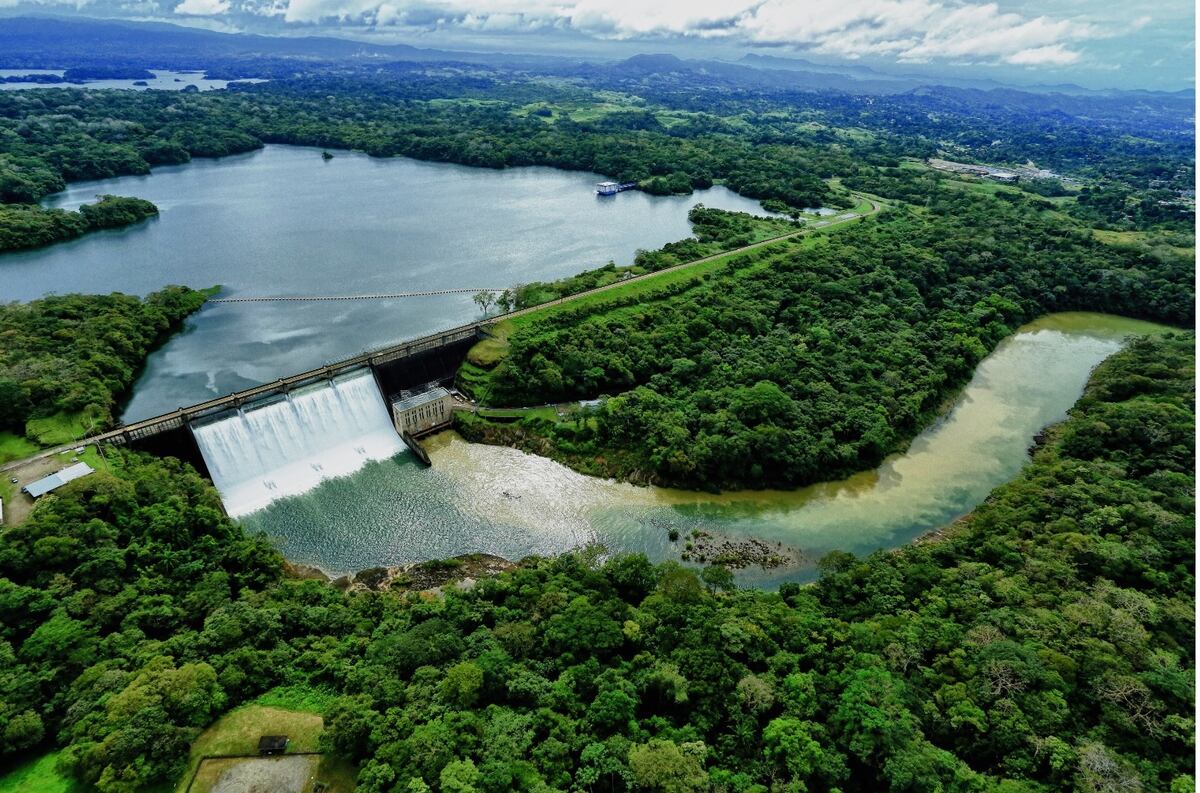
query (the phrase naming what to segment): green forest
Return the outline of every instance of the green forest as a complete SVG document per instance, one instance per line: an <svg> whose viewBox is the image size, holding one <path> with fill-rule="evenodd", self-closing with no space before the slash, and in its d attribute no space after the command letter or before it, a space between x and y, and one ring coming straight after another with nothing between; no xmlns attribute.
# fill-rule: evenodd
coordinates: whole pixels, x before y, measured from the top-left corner
<svg viewBox="0 0 1200 793"><path fill-rule="evenodd" d="M612 293L521 317L486 361L466 366L459 382L487 405L534 405L608 395L592 416L559 422L533 416L514 429L460 413L459 428L468 438L508 443L553 456L589 473L697 488L786 487L837 478L877 466L884 457L907 446L996 344L1023 323L1050 311L1103 311L1190 327L1194 319L1193 261L1181 255L1103 245L1036 200L1010 194L995 198L945 187L935 180L925 188L923 207L899 203L876 217L739 255L701 278ZM888 196L899 196L889 181L862 184Z"/></svg>
<svg viewBox="0 0 1200 793"><path fill-rule="evenodd" d="M37 204L12 203L6 204L0 203L0 252L38 247L68 240L92 231L124 227L157 215L158 209L153 203L141 199L106 195L93 204L85 204L77 211L44 208Z"/></svg>
<svg viewBox="0 0 1200 793"><path fill-rule="evenodd" d="M836 553L822 560L815 586L786 585L777 592L735 589L725 568L692 569L629 555L599 561L589 553L523 560L518 569L430 599L402 591L343 591L325 582L284 579L281 559L264 537L248 537L223 515L212 485L177 461L117 452L113 469L70 484L0 540L0 751L12 758L59 748L59 771L113 793L174 782L182 772L189 744L219 713L281 685L327 700L322 748L360 765L357 788L364 793L551 791L998 791L1185 791L1193 789L1194 335L1140 338L1100 367L1068 421L1049 431L1025 472L940 538L859 559Z"/></svg>
<svg viewBox="0 0 1200 793"><path fill-rule="evenodd" d="M203 304L207 294L184 287L168 287L142 299L124 294L51 296L26 303L0 304L0 429L23 435L29 420L81 415L92 432L109 428L148 353L182 326L183 320Z"/></svg>

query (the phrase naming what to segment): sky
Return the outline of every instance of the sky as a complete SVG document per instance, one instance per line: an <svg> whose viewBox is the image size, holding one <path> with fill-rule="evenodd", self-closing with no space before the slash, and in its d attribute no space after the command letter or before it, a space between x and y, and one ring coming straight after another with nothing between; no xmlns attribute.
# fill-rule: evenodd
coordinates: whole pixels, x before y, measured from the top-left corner
<svg viewBox="0 0 1200 793"><path fill-rule="evenodd" d="M891 72L940 73L1024 83L1076 83L1087 86L1175 90L1194 86L1195 8L1192 0L995 0L986 3L975 0L0 0L3 13L65 11L90 16L165 21L226 31L290 35L332 35L437 48L572 53L588 57L632 55L637 52L670 52L682 56L735 58L748 53L804 58L828 64L853 63Z"/></svg>

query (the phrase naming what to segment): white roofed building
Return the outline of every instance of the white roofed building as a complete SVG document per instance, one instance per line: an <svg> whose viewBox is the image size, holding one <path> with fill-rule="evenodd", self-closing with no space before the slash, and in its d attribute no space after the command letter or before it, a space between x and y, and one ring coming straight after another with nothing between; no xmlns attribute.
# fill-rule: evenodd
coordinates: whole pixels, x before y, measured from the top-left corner
<svg viewBox="0 0 1200 793"><path fill-rule="evenodd" d="M67 483L93 473L94 469L86 463L80 462L41 479L34 481L21 489L35 499L58 488Z"/></svg>

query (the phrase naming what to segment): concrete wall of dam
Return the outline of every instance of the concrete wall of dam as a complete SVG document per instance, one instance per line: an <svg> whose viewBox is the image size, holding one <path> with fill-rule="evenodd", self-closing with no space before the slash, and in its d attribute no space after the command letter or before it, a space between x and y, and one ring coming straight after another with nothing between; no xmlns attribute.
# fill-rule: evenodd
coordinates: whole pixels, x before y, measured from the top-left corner
<svg viewBox="0 0 1200 793"><path fill-rule="evenodd" d="M334 387L339 382L356 378L357 373L369 371L381 405L389 415L391 402L402 393L434 384L449 384L479 336L479 329L471 327L408 342L299 375L185 408L107 433L96 440L123 445L160 456L172 456L190 464L211 480L229 477L216 469L228 467L228 452L217 452L212 438L214 425L238 426L237 443L259 447L260 457L268 449L292 448L296 440L276 436L297 432L337 434L342 426L336 415L325 421L287 423L262 421L267 412L284 416L279 404L321 388L322 384ZM318 457L327 444L318 438L302 439L311 446L310 453ZM351 405L330 401L323 409L333 412L358 409ZM256 463L248 457L239 467L241 478L248 478ZM301 458L305 452L298 446L288 454ZM325 464L315 459L310 464L320 471ZM384 445L378 442L371 449L377 456ZM197 442L197 432L206 437ZM221 462L208 458L225 457Z"/></svg>

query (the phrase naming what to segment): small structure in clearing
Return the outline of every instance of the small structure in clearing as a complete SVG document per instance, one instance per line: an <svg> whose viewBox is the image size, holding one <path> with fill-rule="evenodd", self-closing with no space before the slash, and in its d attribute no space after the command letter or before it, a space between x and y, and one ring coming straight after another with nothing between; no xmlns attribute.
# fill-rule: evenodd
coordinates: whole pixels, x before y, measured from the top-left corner
<svg viewBox="0 0 1200 793"><path fill-rule="evenodd" d="M271 756L285 754L289 741L288 736L274 735L265 735L260 737L258 744L258 751L260 756Z"/></svg>
<svg viewBox="0 0 1200 793"><path fill-rule="evenodd" d="M31 483L22 488L23 492L35 499L58 488L71 481L93 473L94 469L86 463L80 462Z"/></svg>

